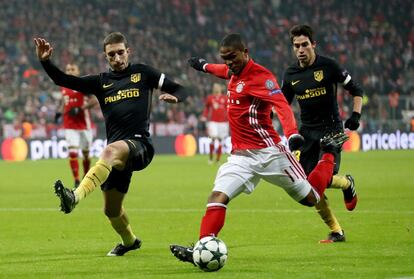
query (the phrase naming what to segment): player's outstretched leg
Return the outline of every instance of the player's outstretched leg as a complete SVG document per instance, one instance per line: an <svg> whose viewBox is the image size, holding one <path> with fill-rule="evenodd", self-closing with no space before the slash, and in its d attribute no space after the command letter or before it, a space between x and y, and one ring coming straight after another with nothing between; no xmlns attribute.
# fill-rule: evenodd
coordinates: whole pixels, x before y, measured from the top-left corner
<svg viewBox="0 0 414 279"><path fill-rule="evenodd" d="M108 252L107 256L122 256L126 253L132 250L135 250L140 248L142 244L142 241L138 239L136 239L134 243L130 246L125 246L121 243L116 246L109 252Z"/></svg>
<svg viewBox="0 0 414 279"><path fill-rule="evenodd" d="M326 136L321 139L321 149L325 152L329 152L333 154L338 153L341 151L343 143L350 137L344 133L338 133L336 134L331 134ZM357 195L355 189L355 181L351 175L346 175L346 178L350 181L350 185L347 189L343 190L345 204L347 209L351 211L356 207L357 201Z"/></svg>
<svg viewBox="0 0 414 279"><path fill-rule="evenodd" d="M188 247L177 245L173 244L175 245L170 245L170 249L172 253L175 257L181 261L186 262L188 262L194 265L195 267L195 264L193 258L193 247Z"/></svg>
<svg viewBox="0 0 414 279"><path fill-rule="evenodd" d="M350 186L346 189L343 190L344 200L346 208L350 211L351 211L356 207L358 199L357 196L355 188L355 183L354 178L350 175L349 174L345 176L350 182Z"/></svg>
<svg viewBox="0 0 414 279"><path fill-rule="evenodd" d="M57 180L54 185L55 193L58 197L60 200L60 205L61 211L62 211L66 214L70 213L74 208L76 205L76 201L75 196L73 191L69 189L64 187L63 183L59 180Z"/></svg>
<svg viewBox="0 0 414 279"><path fill-rule="evenodd" d="M343 144L349 137L344 133L337 133L335 134L331 133L323 137L320 141L320 146L323 153L321 158L316 166L308 176L308 180L316 192L322 197L325 190L331 181L334 167L334 156L340 152Z"/></svg>
<svg viewBox="0 0 414 279"><path fill-rule="evenodd" d="M327 238L323 239L318 242L323 243L331 243L339 241L344 241L345 239L343 236L343 240L341 240L341 237L343 233L343 231L336 217L331 209L327 198L325 194L321 199L319 203L315 205L315 207L318 213L322 219L329 228L330 229L330 233Z"/></svg>

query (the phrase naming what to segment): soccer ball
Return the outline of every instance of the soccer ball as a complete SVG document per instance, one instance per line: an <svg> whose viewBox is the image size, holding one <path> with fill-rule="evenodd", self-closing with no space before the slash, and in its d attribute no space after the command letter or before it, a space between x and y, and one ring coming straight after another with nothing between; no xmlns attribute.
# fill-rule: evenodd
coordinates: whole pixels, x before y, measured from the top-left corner
<svg viewBox="0 0 414 279"><path fill-rule="evenodd" d="M193 258L194 262L198 267L204 271L216 271L222 268L225 264L227 260L227 247L223 241L215 237L208 236L199 240L195 245L193 251Z"/></svg>

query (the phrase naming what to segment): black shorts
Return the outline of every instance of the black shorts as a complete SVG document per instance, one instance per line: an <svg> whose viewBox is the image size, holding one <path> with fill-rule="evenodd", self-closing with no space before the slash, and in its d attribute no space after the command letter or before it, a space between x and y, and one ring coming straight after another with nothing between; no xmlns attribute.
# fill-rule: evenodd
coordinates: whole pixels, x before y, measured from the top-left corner
<svg viewBox="0 0 414 279"><path fill-rule="evenodd" d="M300 157L300 162L305 171L308 176L316 166L322 154L320 147L320 139L333 129L324 129L306 128L302 127L300 130L300 134L304 137L305 141L304 145L300 149L301 152ZM341 158L341 153L335 155L335 165L333 174L337 174L339 170ZM337 128L336 131L340 131L343 129Z"/></svg>
<svg viewBox="0 0 414 279"><path fill-rule="evenodd" d="M147 167L150 163L154 155L154 149L151 143L147 141L142 141L134 139L123 140L129 145L129 153L125 168L121 171L113 168L108 178L101 186L101 191L107 191L114 188L118 191L122 193L127 193L128 191L133 171L138 171L143 169Z"/></svg>

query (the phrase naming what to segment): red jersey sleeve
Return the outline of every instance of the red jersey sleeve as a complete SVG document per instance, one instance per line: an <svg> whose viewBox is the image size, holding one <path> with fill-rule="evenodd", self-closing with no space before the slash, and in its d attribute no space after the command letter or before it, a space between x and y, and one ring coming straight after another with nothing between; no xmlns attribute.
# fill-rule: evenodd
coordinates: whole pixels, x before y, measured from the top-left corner
<svg viewBox="0 0 414 279"><path fill-rule="evenodd" d="M206 72L207 72L216 76L223 79L230 79L229 74L228 76L229 69L227 65L225 64L207 64L205 67Z"/></svg>
<svg viewBox="0 0 414 279"><path fill-rule="evenodd" d="M283 94L277 81L273 74L269 72L263 72L257 74L254 80L252 88L250 88L250 94L263 100L271 103L275 109L279 119L285 136L289 139L289 136L298 132L296 121L292 110Z"/></svg>

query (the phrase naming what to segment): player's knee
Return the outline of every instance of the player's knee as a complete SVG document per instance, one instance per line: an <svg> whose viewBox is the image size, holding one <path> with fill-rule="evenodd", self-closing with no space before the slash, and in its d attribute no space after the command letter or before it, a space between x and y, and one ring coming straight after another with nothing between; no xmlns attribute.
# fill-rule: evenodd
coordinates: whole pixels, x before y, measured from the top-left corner
<svg viewBox="0 0 414 279"><path fill-rule="evenodd" d="M100 158L106 162L107 162L113 166L117 164L118 153L117 147L110 144L105 147L101 154Z"/></svg>
<svg viewBox="0 0 414 279"><path fill-rule="evenodd" d="M78 150L76 149L69 149L69 157L73 159L76 159L78 156Z"/></svg>
<svg viewBox="0 0 414 279"><path fill-rule="evenodd" d="M104 214L109 218L115 218L120 216L122 212L122 210L120 208L118 209L105 207L104 210Z"/></svg>
<svg viewBox="0 0 414 279"><path fill-rule="evenodd" d="M208 199L208 203L217 203L228 204L229 200L229 198L225 193L217 191L213 191L210 195Z"/></svg>
<svg viewBox="0 0 414 279"><path fill-rule="evenodd" d="M115 157L116 151L116 147L112 146L114 145L108 144L110 145L107 145L104 149L101 154L101 158L104 159L113 159L111 158Z"/></svg>
<svg viewBox="0 0 414 279"><path fill-rule="evenodd" d="M306 206L311 207L315 206L318 202L318 199L313 191L311 190L305 198L299 201L299 203Z"/></svg>
<svg viewBox="0 0 414 279"><path fill-rule="evenodd" d="M105 147L100 157L103 160L115 168L121 170L124 168L126 160L127 160L129 152L129 148L125 142L117 142L109 144Z"/></svg>
<svg viewBox="0 0 414 279"><path fill-rule="evenodd" d="M89 159L89 150L87 149L83 149L82 152L83 156L85 159Z"/></svg>

